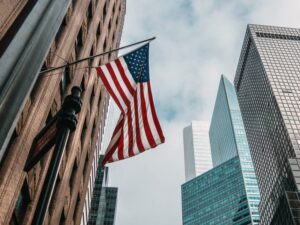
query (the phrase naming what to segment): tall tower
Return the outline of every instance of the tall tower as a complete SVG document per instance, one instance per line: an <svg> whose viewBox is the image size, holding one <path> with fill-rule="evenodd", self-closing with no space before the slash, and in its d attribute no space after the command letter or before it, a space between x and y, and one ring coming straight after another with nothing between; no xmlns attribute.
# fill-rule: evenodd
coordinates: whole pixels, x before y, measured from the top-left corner
<svg viewBox="0 0 300 225"><path fill-rule="evenodd" d="M300 178L298 157L300 159L300 110L299 103L300 91L299 93L300 81L299 73L300 69L300 29L255 25L248 25L235 77L235 85L251 152L261 195L261 202L259 208L262 221L261 224L299 224L299 213L300 207L298 193L300 189Z"/></svg>
<svg viewBox="0 0 300 225"><path fill-rule="evenodd" d="M222 74L220 82L216 101L209 131L209 136L211 145L212 159L214 168L182 185L183 225L202 224L214 224L218 225L233 224L259 224L260 219L258 211L258 207L260 198L257 183L251 158L246 136L234 86Z"/></svg>
<svg viewBox="0 0 300 225"><path fill-rule="evenodd" d="M86 193L90 196L89 187L90 181L95 179L98 159L100 151L99 146L96 148L97 143L102 134L109 98L94 68L117 57L116 52L55 71L51 73L40 74L41 70L53 67L57 67L70 62L113 49L119 47L125 13L125 0L55 0L31 1L22 0L18 1L0 1L0 12L1 16L0 25L0 121L1 125L0 134L0 224L17 224L30 225L37 207L46 173L52 156L52 150L30 171L26 174L23 169L34 139L38 133L45 125L60 109L64 97L69 94L72 86L80 86L82 90L82 106L81 111L78 115L78 123L75 131L71 134L64 153L44 224L70 224L79 225L82 217Z"/></svg>
<svg viewBox="0 0 300 225"><path fill-rule="evenodd" d="M209 127L209 123L205 121L192 121L190 126L184 128L183 132L184 148L185 172L186 181L191 179L203 173L212 168L211 154L210 149L208 133Z"/></svg>
<svg viewBox="0 0 300 225"><path fill-rule="evenodd" d="M212 118L209 133L213 161L214 167L219 165L236 156L238 156L247 200L251 217L252 224L256 224L259 219L258 207L260 196L254 169L247 139L241 113L235 89L232 83L222 74L220 81Z"/></svg>

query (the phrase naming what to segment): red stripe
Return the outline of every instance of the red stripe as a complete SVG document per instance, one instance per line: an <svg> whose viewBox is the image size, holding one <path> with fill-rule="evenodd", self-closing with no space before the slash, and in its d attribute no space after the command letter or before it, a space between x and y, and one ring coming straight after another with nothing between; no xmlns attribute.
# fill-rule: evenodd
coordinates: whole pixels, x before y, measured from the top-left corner
<svg viewBox="0 0 300 225"><path fill-rule="evenodd" d="M148 121L147 116L147 110L145 100L144 92L143 87L143 83L140 83L140 88L141 86L140 93L141 103L142 117L144 128L146 135L148 141L151 147L152 148L156 146L156 144L153 137Z"/></svg>
<svg viewBox="0 0 300 225"><path fill-rule="evenodd" d="M127 113L128 121L128 149L129 157L135 156L134 155L133 148L133 135L132 131L133 133L132 120L132 113L131 108L129 108Z"/></svg>
<svg viewBox="0 0 300 225"><path fill-rule="evenodd" d="M162 131L157 115L155 110L154 103L152 95L151 86L149 80L147 83L148 90L149 104L150 102L151 111L155 126L158 132L161 142L162 143L164 143L165 139L165 138Z"/></svg>
<svg viewBox="0 0 300 225"><path fill-rule="evenodd" d="M106 66L110 74L115 85L123 100L127 107L129 107L130 103L122 88L123 87L121 87L119 82L111 65L112 64L106 64Z"/></svg>
<svg viewBox="0 0 300 225"><path fill-rule="evenodd" d="M96 69L98 74L107 90L112 97L115 101L121 111L124 112L118 99L111 88L111 86L110 86L102 69L100 68L102 67L97 67Z"/></svg>
<svg viewBox="0 0 300 225"><path fill-rule="evenodd" d="M113 133L111 140L113 137L114 136L115 136L119 129L123 126L123 122L124 118L122 114L121 114L116 126Z"/></svg>
<svg viewBox="0 0 300 225"><path fill-rule="evenodd" d="M134 89L131 85L128 79L126 74L125 73L124 69L119 59L115 60L116 65L123 80L126 86L131 94L132 95L134 95L135 90Z"/></svg>
<svg viewBox="0 0 300 225"><path fill-rule="evenodd" d="M102 164L103 165L104 165L108 162L109 162L112 157L112 156L114 153L119 144L120 139L121 138L117 139L115 144L109 149L108 150L105 154ZM124 118L122 114L121 113L119 121L114 131L110 142L111 142L113 138L114 138L118 131L123 128ZM121 135L122 133L124 131L121 131Z"/></svg>
<svg viewBox="0 0 300 225"><path fill-rule="evenodd" d="M142 143L140 133L140 127L138 114L138 110L137 95L137 91L134 96L134 100L135 116L135 121L136 125L135 129L136 135L136 139L137 145L139 152L141 152L145 151L145 149ZM138 90L138 87L137 88Z"/></svg>
<svg viewBox="0 0 300 225"><path fill-rule="evenodd" d="M120 160L124 159L124 151L123 153L124 147L124 134L123 136L124 130L124 126L122 129L121 136L118 143L118 151L117 149L118 153L118 160Z"/></svg>
<svg viewBox="0 0 300 225"><path fill-rule="evenodd" d="M110 151L107 153L106 153L102 162L103 167L107 162L111 162L113 161L112 156L116 150L118 146L118 142L116 142L112 147Z"/></svg>

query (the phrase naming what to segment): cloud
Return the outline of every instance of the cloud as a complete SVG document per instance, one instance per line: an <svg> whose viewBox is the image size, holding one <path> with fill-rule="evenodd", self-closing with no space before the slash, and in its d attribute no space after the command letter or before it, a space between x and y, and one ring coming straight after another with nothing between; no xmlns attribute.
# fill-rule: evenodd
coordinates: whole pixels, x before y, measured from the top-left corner
<svg viewBox="0 0 300 225"><path fill-rule="evenodd" d="M111 184L119 187L119 195L116 225L181 225L181 203L180 186L184 181L182 129L193 120L210 120L221 74L225 74L229 79L233 80L247 24L252 23L296 27L300 27L300 0L166 0L162 1L154 0L127 0L127 10L122 41L123 45L154 36L158 36L156 40L151 43L150 52L150 73L153 92L158 112L166 138L166 143L153 150L127 160L115 163L110 166L110 172Z"/></svg>

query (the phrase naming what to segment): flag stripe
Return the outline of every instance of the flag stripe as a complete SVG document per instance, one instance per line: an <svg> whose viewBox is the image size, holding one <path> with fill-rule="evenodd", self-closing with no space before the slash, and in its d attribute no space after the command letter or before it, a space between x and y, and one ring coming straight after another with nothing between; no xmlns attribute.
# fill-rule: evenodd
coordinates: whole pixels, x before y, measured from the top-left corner
<svg viewBox="0 0 300 225"><path fill-rule="evenodd" d="M119 80L116 75L115 72L116 71L112 68L112 64L107 64L106 66L108 70L111 75L113 81L123 101L126 105L126 109L127 109L130 103L127 96L123 90L125 89L121 87L122 79Z"/></svg>
<svg viewBox="0 0 300 225"><path fill-rule="evenodd" d="M141 140L144 147L144 150L149 149L151 147L148 140L144 126L143 115L141 99L141 88L142 84L140 82L137 87L137 100L139 120L139 124L138 124L140 132Z"/></svg>
<svg viewBox="0 0 300 225"><path fill-rule="evenodd" d="M139 108L137 96L137 93L136 94L134 97L135 116L135 125L136 125L135 129L136 135L136 139L137 145L139 152L143 152L145 149L142 142L141 137L140 130L141 132L140 127L139 116L139 112L138 108ZM139 88L137 86L137 92Z"/></svg>
<svg viewBox="0 0 300 225"><path fill-rule="evenodd" d="M106 88L109 93L115 101L121 111L123 111L123 108L122 108L120 103L117 97L113 91L107 79L106 80L106 76L103 71L101 67L97 67L96 69L98 73L98 74Z"/></svg>
<svg viewBox="0 0 300 225"><path fill-rule="evenodd" d="M160 125L158 119L157 115L155 110L154 103L152 95L151 87L150 82L147 82L148 90L149 100L152 116L155 126L160 138L162 144L163 142L164 144L165 139Z"/></svg>
<svg viewBox="0 0 300 225"><path fill-rule="evenodd" d="M115 62L116 65L121 77L122 77L123 80L127 88L133 97L134 93L134 87L133 89L132 85L129 80L128 80L123 67L121 64L120 60L118 58Z"/></svg>
<svg viewBox="0 0 300 225"><path fill-rule="evenodd" d="M148 120L147 116L146 99L145 101L144 90L144 86L142 82L140 85L141 104L142 116L142 117L144 128L146 135L148 141L151 148L155 147L155 144L153 136L150 129Z"/></svg>
<svg viewBox="0 0 300 225"><path fill-rule="evenodd" d="M111 65L113 70L120 85L120 86L124 92L125 95L129 102L130 104L134 93L132 94L130 90L128 88L125 82L126 82L121 75L118 68L117 67L116 63L114 62L112 62ZM130 86L130 87L133 91L135 87ZM126 106L129 107L129 105Z"/></svg>
<svg viewBox="0 0 300 225"><path fill-rule="evenodd" d="M147 83L143 83L144 96L146 96L145 98L145 102L147 110L147 117L149 125L149 127L151 131L154 141L154 148L157 144L161 143L159 134L154 121L150 103L150 99L148 85Z"/></svg>
<svg viewBox="0 0 300 225"><path fill-rule="evenodd" d="M134 156L133 147L133 130L132 121L131 114L132 116L131 108L129 108L127 117L128 119L128 156L130 157Z"/></svg>
<svg viewBox="0 0 300 225"><path fill-rule="evenodd" d="M115 90L114 93L118 100L121 106L121 109L120 110L124 112L122 113L125 113L127 109L127 107L122 97L120 92L119 92L117 87L114 81L112 76L109 71L107 67L108 63L107 65L103 66L102 70L105 75L108 82L112 90Z"/></svg>
<svg viewBox="0 0 300 225"><path fill-rule="evenodd" d="M120 117L114 131L109 145L107 149L107 151L103 160L102 164L104 165L109 161L112 156L113 153L117 147L119 142L119 138L122 130L123 124L123 119L121 114Z"/></svg>
<svg viewBox="0 0 300 225"><path fill-rule="evenodd" d="M137 84L133 78L124 59L125 58L121 57L119 59L120 63L122 66L124 73L128 79L128 80L133 88L134 87L137 87L136 86ZM135 89L136 88L134 88L134 93L135 91Z"/></svg>

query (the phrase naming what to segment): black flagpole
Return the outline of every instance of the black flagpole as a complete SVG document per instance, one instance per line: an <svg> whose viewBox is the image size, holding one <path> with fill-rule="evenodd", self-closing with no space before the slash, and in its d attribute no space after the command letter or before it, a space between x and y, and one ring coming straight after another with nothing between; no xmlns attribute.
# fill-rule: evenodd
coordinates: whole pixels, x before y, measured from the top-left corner
<svg viewBox="0 0 300 225"><path fill-rule="evenodd" d="M63 155L68 139L70 133L76 129L77 121L76 114L80 112L81 107L82 103L81 98L81 88L74 86L71 91L71 95L68 95L65 99L61 111L59 112L58 119L57 123L58 133L54 150L42 189L33 218L32 225L42 225L44 221L45 215L49 206L53 191L56 181L60 165Z"/></svg>
<svg viewBox="0 0 300 225"><path fill-rule="evenodd" d="M42 74L50 72L67 67L81 62L84 61L97 57L111 53L117 51L130 47L146 42L154 41L153 40L157 38L155 37L151 37L153 38L146 39L142 41L137 42L135 43L120 47L120 48L113 49L109 51L91 56L84 58L68 63L65 64L58 67L55 67L44 70L39 73Z"/></svg>

